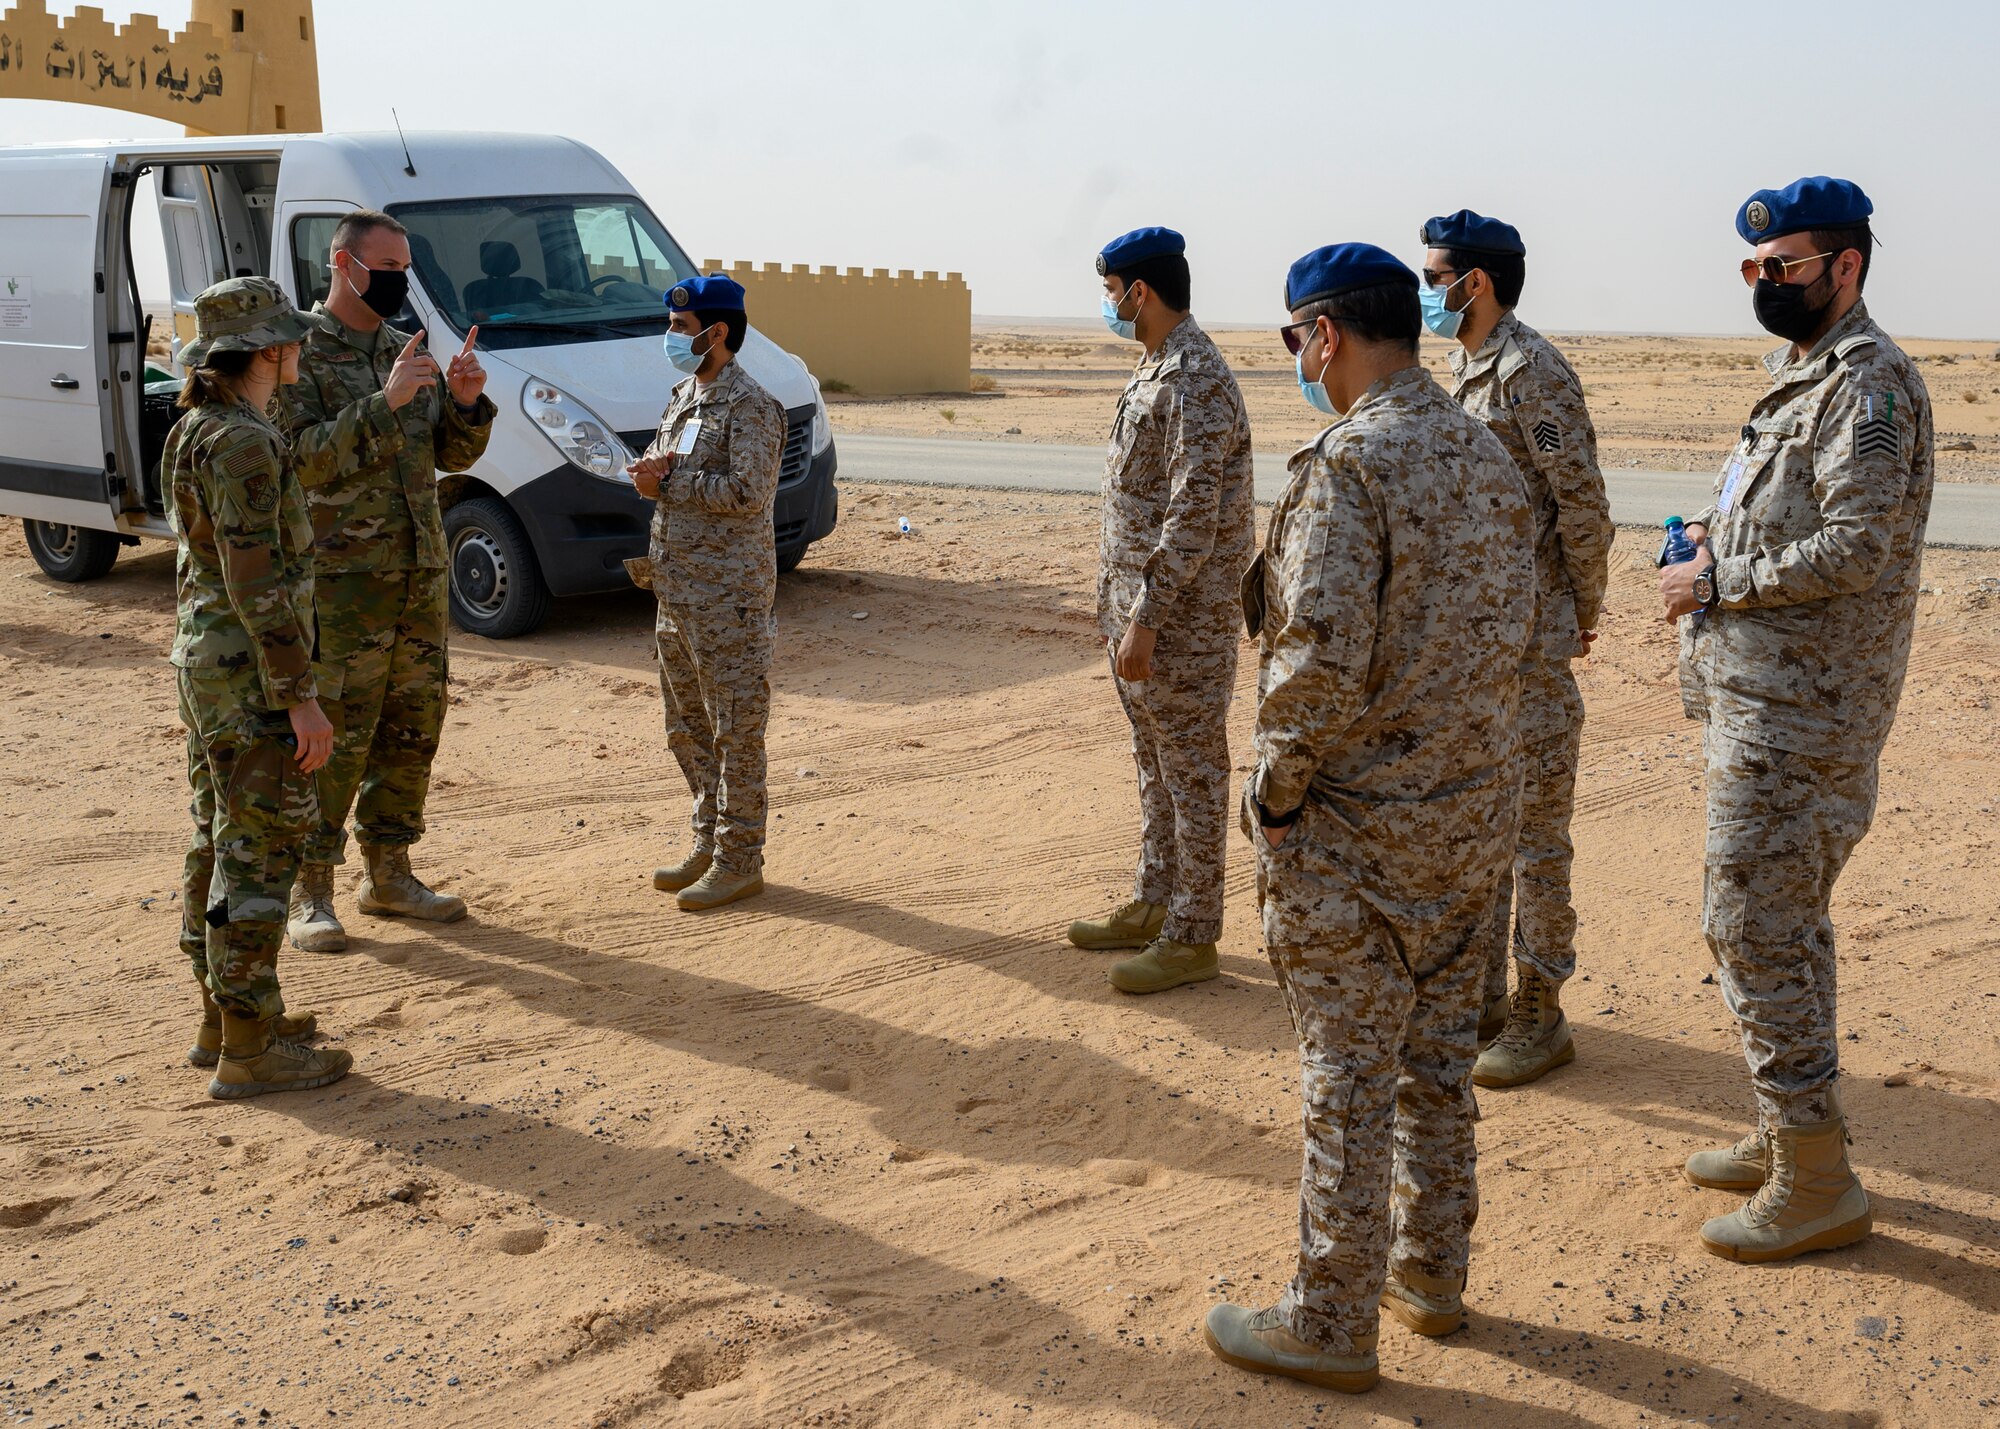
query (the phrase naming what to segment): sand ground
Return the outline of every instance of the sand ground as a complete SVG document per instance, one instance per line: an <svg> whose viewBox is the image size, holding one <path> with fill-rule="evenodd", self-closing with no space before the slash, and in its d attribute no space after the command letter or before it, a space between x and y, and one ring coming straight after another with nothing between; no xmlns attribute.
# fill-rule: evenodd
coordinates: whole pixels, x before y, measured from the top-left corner
<svg viewBox="0 0 2000 1429"><path fill-rule="evenodd" d="M85 588L42 579L11 524L0 541L0 1411L35 1426L1242 1425L1993 1425L2000 1412L2000 912L1993 895L2000 773L1992 706L2000 676L2000 556L1936 552L1928 563L1909 690L1884 762L1880 815L1839 890L1847 1099L1879 1229L1865 1245L1774 1268L1740 1268L1701 1253L1695 1230L1732 1201L1680 1182L1682 1157L1743 1129L1748 1088L1697 929L1701 806L1695 730L1681 719L1641 537L1622 533L1602 652L1581 673L1590 711L1577 821L1581 972L1569 995L1580 1059L1536 1087L1485 1094L1470 1327L1440 1344L1385 1326L1381 1388L1359 1401L1235 1372L1208 1356L1197 1327L1219 1297L1268 1302L1289 1272L1298 1150L1295 1056L1253 911L1249 846L1231 847L1222 979L1155 999L1123 998L1059 934L1069 918L1125 898L1136 826L1134 775L1092 620L1095 500L849 487L840 529L780 591L768 895L710 916L679 915L647 877L682 841L685 793L664 745L642 594L569 602L530 640L456 640L452 705L420 869L474 908L449 928L363 918L340 877L353 951L283 961L293 1006L316 1008L359 1071L329 1090L223 1105L184 1061L197 995L175 946L186 799L170 672L171 553L153 545Z"/></svg>
<svg viewBox="0 0 2000 1429"><path fill-rule="evenodd" d="M994 318L975 320L973 342L974 383L988 390L953 396L882 399L830 394L835 427L858 432L1092 445L1105 441L1114 407L1139 349L1096 328ZM1550 333L1578 369L1598 432L1602 465L1657 470L1720 470L1755 399L1768 385L1759 358L1775 344L1765 338L1639 337ZM2000 481L2000 347L1994 343L1913 339L1903 344L1917 359L1933 400L1940 481ZM1287 450L1310 439L1325 423L1298 396L1292 361L1272 329L1222 328L1212 333L1240 378L1258 450ZM1425 363L1448 383L1446 356L1453 345L1426 336Z"/></svg>

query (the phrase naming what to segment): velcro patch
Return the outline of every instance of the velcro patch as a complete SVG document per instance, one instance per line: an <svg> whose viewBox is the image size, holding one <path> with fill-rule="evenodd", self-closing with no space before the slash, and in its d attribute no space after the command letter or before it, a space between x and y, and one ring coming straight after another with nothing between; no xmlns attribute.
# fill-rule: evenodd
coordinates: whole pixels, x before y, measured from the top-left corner
<svg viewBox="0 0 2000 1429"><path fill-rule="evenodd" d="M274 477L266 471L258 471L244 479L245 501L251 509L260 513L269 513L274 511L278 503L278 486Z"/></svg>
<svg viewBox="0 0 2000 1429"><path fill-rule="evenodd" d="M1858 413L1854 426L1854 450L1858 457L1897 457L1899 449L1895 422L1883 414L1870 419Z"/></svg>
<svg viewBox="0 0 2000 1429"><path fill-rule="evenodd" d="M1535 424L1532 434L1538 449L1545 453L1553 453L1559 451L1562 445L1561 430L1552 420L1544 419Z"/></svg>

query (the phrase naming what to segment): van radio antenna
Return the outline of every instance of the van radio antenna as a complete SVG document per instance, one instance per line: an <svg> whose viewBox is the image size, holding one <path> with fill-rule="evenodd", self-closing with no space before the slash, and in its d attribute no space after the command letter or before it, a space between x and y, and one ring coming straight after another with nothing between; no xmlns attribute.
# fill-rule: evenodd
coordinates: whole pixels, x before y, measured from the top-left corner
<svg viewBox="0 0 2000 1429"><path fill-rule="evenodd" d="M406 175L415 178L417 174L410 153L406 138L403 133L396 109L392 105L392 115L405 156L406 161L404 171Z"/></svg>

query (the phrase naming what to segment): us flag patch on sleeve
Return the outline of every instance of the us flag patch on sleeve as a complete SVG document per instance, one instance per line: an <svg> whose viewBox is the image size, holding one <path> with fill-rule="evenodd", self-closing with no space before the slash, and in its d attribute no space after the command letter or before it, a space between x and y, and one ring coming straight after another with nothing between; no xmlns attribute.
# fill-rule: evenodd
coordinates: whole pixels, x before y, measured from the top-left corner
<svg viewBox="0 0 2000 1429"><path fill-rule="evenodd" d="M1532 433L1537 448L1544 453L1553 453L1560 450L1562 445L1561 430L1556 423L1548 419L1543 419L1535 424Z"/></svg>
<svg viewBox="0 0 2000 1429"><path fill-rule="evenodd" d="M1894 393L1888 393L1879 401L1872 395L1865 395L1854 419L1854 451L1857 456L1866 457L1888 456L1892 458L1898 455L1898 444L1894 413Z"/></svg>

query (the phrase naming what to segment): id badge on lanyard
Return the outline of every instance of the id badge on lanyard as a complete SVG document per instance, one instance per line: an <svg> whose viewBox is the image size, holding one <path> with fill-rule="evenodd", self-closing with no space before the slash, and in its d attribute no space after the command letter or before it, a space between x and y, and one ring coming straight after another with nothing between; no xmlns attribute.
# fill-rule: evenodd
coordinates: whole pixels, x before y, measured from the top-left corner
<svg viewBox="0 0 2000 1429"><path fill-rule="evenodd" d="M702 419L696 416L685 423L674 449L675 454L683 456L691 454L699 438L702 427Z"/></svg>
<svg viewBox="0 0 2000 1429"><path fill-rule="evenodd" d="M1733 507L1739 486L1746 470L1746 462L1741 454L1732 458L1725 470L1721 492L1717 504L1717 516L1728 514Z"/></svg>

